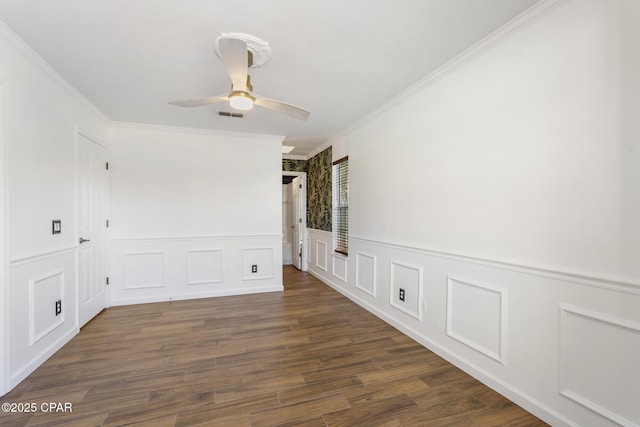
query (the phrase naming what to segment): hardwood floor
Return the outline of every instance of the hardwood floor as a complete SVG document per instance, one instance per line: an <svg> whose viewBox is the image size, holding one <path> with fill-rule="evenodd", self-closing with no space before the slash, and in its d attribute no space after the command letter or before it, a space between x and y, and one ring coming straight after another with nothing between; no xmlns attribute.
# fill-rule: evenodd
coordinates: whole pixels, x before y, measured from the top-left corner
<svg viewBox="0 0 640 427"><path fill-rule="evenodd" d="M435 426L454 425L477 426L541 426L546 424L453 366L306 273L284 267L285 292L281 292L108 308L86 325L76 337L6 396L0 398L1 403L36 403L36 413L0 413L0 426L224 426ZM71 403L73 412L42 412L42 402Z"/></svg>

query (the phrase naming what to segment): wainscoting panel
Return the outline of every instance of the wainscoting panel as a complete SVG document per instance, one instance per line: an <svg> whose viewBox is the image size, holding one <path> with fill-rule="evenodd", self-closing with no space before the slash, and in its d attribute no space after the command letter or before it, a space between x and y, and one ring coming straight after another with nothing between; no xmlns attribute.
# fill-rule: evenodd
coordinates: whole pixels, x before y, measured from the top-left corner
<svg viewBox="0 0 640 427"><path fill-rule="evenodd" d="M413 317L418 320L421 320L420 307L422 299L422 268L415 266L405 264L399 261L392 260L390 263L390 291L389 300L391 306ZM399 295L402 291L403 295Z"/></svg>
<svg viewBox="0 0 640 427"><path fill-rule="evenodd" d="M242 262L243 280L253 280L272 279L274 274L274 252L273 248L246 248L242 250ZM251 269L255 267L255 271Z"/></svg>
<svg viewBox="0 0 640 427"><path fill-rule="evenodd" d="M278 235L254 236L212 236L190 237L167 237L140 239L113 239L111 244L110 305L119 305L232 295L282 290L282 236ZM251 273L251 265L258 265L257 273Z"/></svg>
<svg viewBox="0 0 640 427"><path fill-rule="evenodd" d="M328 246L326 242L318 240L316 243L316 267L326 272L327 272L327 250Z"/></svg>
<svg viewBox="0 0 640 427"><path fill-rule="evenodd" d="M376 256L361 252L356 252L356 275L355 284L356 288L375 298L376 296Z"/></svg>
<svg viewBox="0 0 640 427"><path fill-rule="evenodd" d="M560 304L561 320L560 391L564 396L598 413L612 421L624 426L637 424L640 419L640 349L640 323L632 322L606 314L596 312L582 308Z"/></svg>
<svg viewBox="0 0 640 427"><path fill-rule="evenodd" d="M165 286L164 271L164 252L141 252L137 253L124 253L124 288L128 290L147 288L156 288Z"/></svg>
<svg viewBox="0 0 640 427"><path fill-rule="evenodd" d="M447 285L447 322L446 331L447 335L501 363L505 363L504 351L506 336L506 315L505 290L492 286L449 275Z"/></svg>
<svg viewBox="0 0 640 427"><path fill-rule="evenodd" d="M341 281L346 282L347 278L348 260L346 257L340 255L334 254L332 257L333 260L332 271L333 276Z"/></svg>
<svg viewBox="0 0 640 427"><path fill-rule="evenodd" d="M14 387L73 337L78 331L76 281L76 247L69 247L10 261L9 267L10 273L9 290L11 299L5 319L9 322L8 331L10 345L8 349L9 361L9 388ZM61 301L61 313L56 315L56 301Z"/></svg>
<svg viewBox="0 0 640 427"><path fill-rule="evenodd" d="M64 323L66 308L60 314L56 314L55 305L56 301L62 301L64 293L64 270L60 269L31 279L29 282L29 286L30 338L29 344L32 346L38 341ZM50 304L54 301L54 305Z"/></svg>
<svg viewBox="0 0 640 427"><path fill-rule="evenodd" d="M186 252L187 258L187 285L198 285L219 283L223 281L223 253L222 249L204 249L200 250L189 250Z"/></svg>
<svg viewBox="0 0 640 427"><path fill-rule="evenodd" d="M640 283L627 283L509 263L358 237L349 236L349 249L354 255L347 259L346 283L314 264L309 272L336 290L425 346L554 426L640 426L637 398L640 394L640 365L637 361L640 348ZM331 233L308 229L312 248L331 247ZM398 300L400 286L405 290L405 304Z"/></svg>

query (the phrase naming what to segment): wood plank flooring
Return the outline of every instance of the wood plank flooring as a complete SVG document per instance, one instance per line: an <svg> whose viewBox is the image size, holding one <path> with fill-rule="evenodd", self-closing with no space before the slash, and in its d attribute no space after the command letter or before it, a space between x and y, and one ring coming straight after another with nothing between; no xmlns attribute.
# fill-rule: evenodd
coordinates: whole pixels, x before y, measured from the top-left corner
<svg viewBox="0 0 640 427"><path fill-rule="evenodd" d="M284 267L284 292L108 308L86 325L76 337L11 392L0 399L2 403L35 403L38 409L36 413L0 413L0 426L253 426L438 426L453 425L476 426L541 426L546 424L453 366L306 273ZM72 403L72 412L42 412L42 402Z"/></svg>

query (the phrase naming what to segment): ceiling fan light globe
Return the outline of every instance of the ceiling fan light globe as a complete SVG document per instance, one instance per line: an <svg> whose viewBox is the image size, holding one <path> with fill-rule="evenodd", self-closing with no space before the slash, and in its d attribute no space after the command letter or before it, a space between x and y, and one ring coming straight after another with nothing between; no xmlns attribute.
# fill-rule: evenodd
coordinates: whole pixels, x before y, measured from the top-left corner
<svg viewBox="0 0 640 427"><path fill-rule="evenodd" d="M229 98L229 102L232 108L243 111L252 110L255 99L248 94L241 92L232 93Z"/></svg>

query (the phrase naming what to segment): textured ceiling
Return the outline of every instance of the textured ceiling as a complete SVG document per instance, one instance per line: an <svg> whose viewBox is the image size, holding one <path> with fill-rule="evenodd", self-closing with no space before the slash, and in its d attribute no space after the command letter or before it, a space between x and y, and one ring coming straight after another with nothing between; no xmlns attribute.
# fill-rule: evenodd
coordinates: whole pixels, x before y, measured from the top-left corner
<svg viewBox="0 0 640 427"><path fill-rule="evenodd" d="M112 120L119 121L278 135L286 136L285 144L297 146L292 154L305 154L383 104L534 4L536 0L137 0L0 0L0 19ZM250 70L255 93L305 107L312 112L306 123L271 111L255 108L241 119L218 116L217 112L230 109L224 104L188 109L167 105L168 101L216 95L228 92L231 83L213 49L214 41L222 32L240 32L254 35L268 42L272 50L272 57L264 66Z"/></svg>

